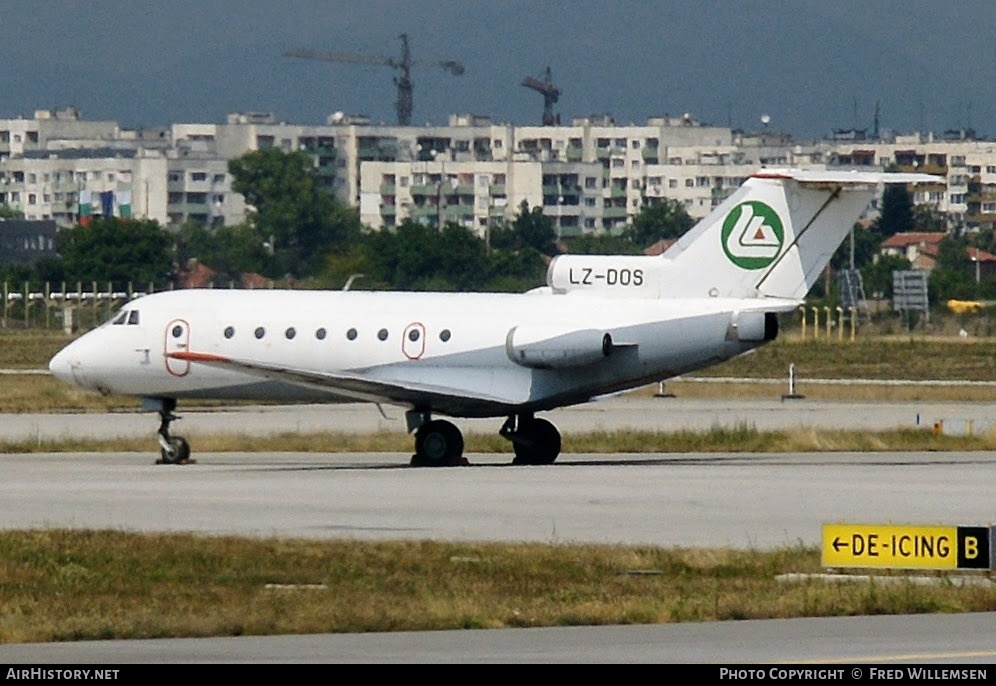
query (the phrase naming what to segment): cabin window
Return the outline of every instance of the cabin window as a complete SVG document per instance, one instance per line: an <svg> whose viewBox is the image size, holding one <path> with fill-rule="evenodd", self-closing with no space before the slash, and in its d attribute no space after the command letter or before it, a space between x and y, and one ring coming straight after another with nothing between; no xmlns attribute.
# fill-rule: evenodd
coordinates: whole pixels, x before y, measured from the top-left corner
<svg viewBox="0 0 996 686"><path fill-rule="evenodd" d="M351 341L356 339L357 337L357 330L354 328L352 328L347 331L346 335L347 339Z"/></svg>
<svg viewBox="0 0 996 686"><path fill-rule="evenodd" d="M439 337L441 341L445 342L449 341L451 337L451 333L449 329L445 329L440 332Z"/></svg>
<svg viewBox="0 0 996 686"><path fill-rule="evenodd" d="M318 328L315 333L316 339L320 340L324 340L326 336L326 329L324 328Z"/></svg>
<svg viewBox="0 0 996 686"><path fill-rule="evenodd" d="M227 339L231 339L234 335L235 331L233 327L232 326L228 326L224 331L224 337Z"/></svg>
<svg viewBox="0 0 996 686"><path fill-rule="evenodd" d="M171 335L175 338L180 338L183 333L183 327L180 325L175 325L171 331Z"/></svg>
<svg viewBox="0 0 996 686"><path fill-rule="evenodd" d="M124 324L128 315L128 310L122 310L119 314L115 316L111 323L114 325L119 325Z"/></svg>
<svg viewBox="0 0 996 686"><path fill-rule="evenodd" d="M381 329L380 331L379 329L377 336L379 340L383 341L387 340L388 336L388 332L387 329Z"/></svg>
<svg viewBox="0 0 996 686"><path fill-rule="evenodd" d="M254 332L254 336L258 339L262 339L265 335L265 328L263 327L257 327Z"/></svg>
<svg viewBox="0 0 996 686"><path fill-rule="evenodd" d="M128 315L128 325L138 325L140 322L140 315L138 310L131 310Z"/></svg>
<svg viewBox="0 0 996 686"><path fill-rule="evenodd" d="M289 340L293 339L296 335L296 331L294 327L290 327L286 329L285 334L286 338Z"/></svg>
<svg viewBox="0 0 996 686"><path fill-rule="evenodd" d="M415 342L419 340L420 334L419 329L413 328L408 332L408 337L410 341Z"/></svg>

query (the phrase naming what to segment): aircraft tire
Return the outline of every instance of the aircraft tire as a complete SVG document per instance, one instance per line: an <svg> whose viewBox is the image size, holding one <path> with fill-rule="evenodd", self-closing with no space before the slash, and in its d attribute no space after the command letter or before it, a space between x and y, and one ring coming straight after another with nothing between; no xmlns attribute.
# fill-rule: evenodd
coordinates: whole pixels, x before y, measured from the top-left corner
<svg viewBox="0 0 996 686"><path fill-rule="evenodd" d="M185 438L177 436L169 438L170 451L161 449L162 462L172 464L181 464L189 461L191 451L189 443Z"/></svg>
<svg viewBox="0 0 996 686"><path fill-rule="evenodd" d="M459 464L463 455L464 441L462 434L456 426L446 420L433 420L420 427L416 433L415 448L416 452L412 460L412 466L449 466Z"/></svg>
<svg viewBox="0 0 996 686"><path fill-rule="evenodd" d="M559 455L562 446L561 435L554 425L546 419L533 418L521 421L516 433L521 439L513 442L513 448L515 456L512 464L525 465L546 465L553 464Z"/></svg>

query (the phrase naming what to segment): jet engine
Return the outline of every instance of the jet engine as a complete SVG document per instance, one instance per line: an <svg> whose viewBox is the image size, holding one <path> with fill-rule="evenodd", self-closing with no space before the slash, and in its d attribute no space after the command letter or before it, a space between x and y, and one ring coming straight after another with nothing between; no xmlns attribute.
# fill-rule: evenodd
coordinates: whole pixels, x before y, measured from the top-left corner
<svg viewBox="0 0 996 686"><path fill-rule="evenodd" d="M526 367L545 369L555 369L579 367L595 363L607 357L612 353L613 345L611 334L600 330L588 329L581 330L539 325L514 326L507 334L506 343L506 353L513 362Z"/></svg>

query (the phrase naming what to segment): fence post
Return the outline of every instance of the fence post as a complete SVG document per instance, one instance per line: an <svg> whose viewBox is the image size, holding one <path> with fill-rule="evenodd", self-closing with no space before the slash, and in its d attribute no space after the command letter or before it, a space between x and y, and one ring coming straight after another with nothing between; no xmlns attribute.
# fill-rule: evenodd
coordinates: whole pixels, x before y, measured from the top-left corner
<svg viewBox="0 0 996 686"><path fill-rule="evenodd" d="M788 377L789 386L788 393L782 395L782 400L791 399L801 399L805 397L797 393L796 390L796 384L795 367L794 363L790 363L789 368L789 379Z"/></svg>

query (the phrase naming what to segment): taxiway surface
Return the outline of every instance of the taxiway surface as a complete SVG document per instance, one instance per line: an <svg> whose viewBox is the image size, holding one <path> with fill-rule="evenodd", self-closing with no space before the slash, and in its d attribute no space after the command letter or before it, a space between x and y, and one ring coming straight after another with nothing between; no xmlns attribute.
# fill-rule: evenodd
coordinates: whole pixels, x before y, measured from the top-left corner
<svg viewBox="0 0 996 686"><path fill-rule="evenodd" d="M102 415L0 415L0 437L79 435L149 435L148 453L4 455L0 461L0 528L62 527L320 538L478 540L621 543L704 547L768 548L800 544L817 545L825 521L989 525L993 520L991 485L996 453L647 454L597 455L565 454L551 467L511 467L509 455L469 455L472 466L446 469L411 469L406 454L200 453L196 465L153 465L155 415L114 414ZM356 636L284 637L0 646L0 662L598 662L777 661L990 662L996 655L992 614L934 618L853 618L721 623L694 626L618 627ZM811 426L887 428L945 421L946 430L986 430L996 416L996 404L860 404L698 401L614 398L549 414L563 431L620 428L672 429L751 424L760 428ZM181 432L277 433L287 431L400 429L402 415L386 420L372 407L351 405L339 407L246 408L231 411L187 412ZM496 430L495 421L462 423L465 430Z"/></svg>

